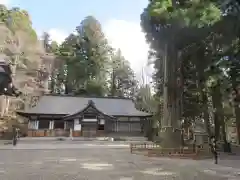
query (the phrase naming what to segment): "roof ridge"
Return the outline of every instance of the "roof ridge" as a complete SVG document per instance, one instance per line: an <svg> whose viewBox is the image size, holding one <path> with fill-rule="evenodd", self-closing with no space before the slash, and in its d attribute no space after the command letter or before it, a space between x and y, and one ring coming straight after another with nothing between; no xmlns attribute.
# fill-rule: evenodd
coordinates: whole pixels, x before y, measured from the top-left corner
<svg viewBox="0 0 240 180"><path fill-rule="evenodd" d="M132 100L134 99L125 97L111 96L87 96L81 95L65 94L45 94L42 96L48 96L63 97L72 97L87 98L92 98L107 99L121 99L128 100Z"/></svg>

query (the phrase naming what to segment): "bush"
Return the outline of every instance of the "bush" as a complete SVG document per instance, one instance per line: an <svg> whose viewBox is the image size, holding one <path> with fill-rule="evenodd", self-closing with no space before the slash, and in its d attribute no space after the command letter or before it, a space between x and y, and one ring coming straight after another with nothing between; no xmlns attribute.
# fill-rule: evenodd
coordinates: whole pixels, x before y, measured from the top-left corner
<svg viewBox="0 0 240 180"><path fill-rule="evenodd" d="M11 132L1 132L0 135L0 140L12 140L13 136L13 133Z"/></svg>

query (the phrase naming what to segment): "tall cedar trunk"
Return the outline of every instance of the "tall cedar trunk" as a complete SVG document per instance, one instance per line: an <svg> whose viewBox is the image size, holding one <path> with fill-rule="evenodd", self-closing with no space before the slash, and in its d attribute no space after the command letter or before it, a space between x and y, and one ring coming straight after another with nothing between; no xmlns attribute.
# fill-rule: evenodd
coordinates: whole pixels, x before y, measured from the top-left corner
<svg viewBox="0 0 240 180"><path fill-rule="evenodd" d="M1 109L1 117L3 117L5 113L6 105L6 96L5 95L1 95L0 97Z"/></svg>
<svg viewBox="0 0 240 180"><path fill-rule="evenodd" d="M182 144L180 127L179 126L179 120L178 109L179 104L177 101L177 96L178 96L176 87L177 83L176 78L177 62L178 60L176 47L175 49L174 44L173 42L170 44L165 46L165 50L164 71L164 113L163 111L164 116L163 116L161 124L161 132L159 133L160 137L161 145L162 147L169 148L180 147Z"/></svg>
<svg viewBox="0 0 240 180"><path fill-rule="evenodd" d="M240 109L237 104L236 106L235 104L234 111L235 109L236 123L237 128L238 140L239 145L240 143Z"/></svg>
<svg viewBox="0 0 240 180"><path fill-rule="evenodd" d="M184 72L183 65L184 67L183 60L181 57L181 53L178 53L178 65L177 69L178 67L177 73L178 71L177 78L177 101L178 105L177 103L178 111L177 109L178 115L178 120L180 121L181 125L181 138L182 146L184 146L184 137L183 124L182 120L183 110L183 85L184 81L183 83L184 78L183 76Z"/></svg>
<svg viewBox="0 0 240 180"><path fill-rule="evenodd" d="M71 87L70 83L70 79L69 75L70 77L69 73L70 69L68 64L66 64L67 66L67 72L64 83L65 85L65 94L67 94L71 93L71 88L70 85Z"/></svg>
<svg viewBox="0 0 240 180"><path fill-rule="evenodd" d="M9 96L6 96L6 103L5 114L7 115L9 113L10 101L11 100Z"/></svg>
<svg viewBox="0 0 240 180"><path fill-rule="evenodd" d="M112 83L111 88L111 96L116 96L117 93L116 92L117 89L116 86L115 82L116 84L116 79L115 70L113 69L112 73L112 77L111 82L112 80L111 85Z"/></svg>
<svg viewBox="0 0 240 180"><path fill-rule="evenodd" d="M208 98L207 93L205 90L205 83L206 81L204 71L205 68L208 63L206 62L207 60L205 56L205 49L203 48L200 49L199 48L196 54L197 57L195 58L197 59L196 64L196 68L198 72L197 73L198 81L197 79L198 88L200 93L201 109L203 115L205 127L206 131L209 136L209 137L213 135L212 134L209 117L208 106ZM202 61L200 61L198 60L202 58Z"/></svg>
<svg viewBox="0 0 240 180"><path fill-rule="evenodd" d="M238 142L240 145L240 110L239 103L240 95L238 91L238 84L236 79L237 75L237 73L235 69L233 69L235 68L231 69L231 77L230 75L231 79L232 86L235 96L236 96L233 101L234 105L234 109L236 120L237 133L238 137Z"/></svg>
<svg viewBox="0 0 240 180"><path fill-rule="evenodd" d="M208 105L208 100L206 92L205 93L201 87L200 94L202 101L202 105L201 103L202 109L201 107L202 111L204 120L205 128L207 132L207 133L209 136L210 138L212 135L211 126L209 118Z"/></svg>
<svg viewBox="0 0 240 180"><path fill-rule="evenodd" d="M213 116L214 120L214 132L216 140L220 140L220 132L221 126L219 120L220 122L218 114L216 113L218 112L214 112L214 118Z"/></svg>
<svg viewBox="0 0 240 180"><path fill-rule="evenodd" d="M55 73L53 72L55 72L52 66L51 71L51 73L50 78L51 78L50 87L50 91L51 93L55 93L55 83L56 85L55 80Z"/></svg>
<svg viewBox="0 0 240 180"><path fill-rule="evenodd" d="M68 94L69 94L69 86L67 78L64 83L65 83L64 87L65 85L65 92L63 93Z"/></svg>
<svg viewBox="0 0 240 180"><path fill-rule="evenodd" d="M215 125L215 134L216 140L219 140L220 131L220 127L221 127L221 131L222 139L226 145L227 143L227 141L225 127L224 117L223 110L222 98L222 94L220 90L221 86L219 80L216 85L212 88L212 98L213 106L215 110L214 114L214 118L216 118Z"/></svg>

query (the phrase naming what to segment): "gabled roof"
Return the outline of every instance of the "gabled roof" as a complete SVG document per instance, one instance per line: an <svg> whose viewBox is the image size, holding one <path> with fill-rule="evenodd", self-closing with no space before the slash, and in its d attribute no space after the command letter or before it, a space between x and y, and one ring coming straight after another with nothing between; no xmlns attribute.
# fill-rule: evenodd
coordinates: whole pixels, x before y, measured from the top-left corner
<svg viewBox="0 0 240 180"><path fill-rule="evenodd" d="M40 99L36 106L30 109L25 111L25 113L30 114L42 114L71 115L76 113L82 110L88 106L89 101L93 102L97 110L98 110L107 115L112 116L140 116L144 117L148 116L152 116L153 115L143 112L142 112L136 109L133 101L130 99L114 97L80 97L72 96L64 95L66 96L60 95L45 95L40 98Z"/></svg>
<svg viewBox="0 0 240 180"><path fill-rule="evenodd" d="M97 107L96 107L94 102L91 100L90 101L89 99L88 104L84 109L82 109L75 113L70 115L65 116L64 118L65 120L70 119L73 117L77 116L78 115L82 115L90 109L92 109L99 114L100 114L111 119L115 119L116 118L103 112L97 109Z"/></svg>

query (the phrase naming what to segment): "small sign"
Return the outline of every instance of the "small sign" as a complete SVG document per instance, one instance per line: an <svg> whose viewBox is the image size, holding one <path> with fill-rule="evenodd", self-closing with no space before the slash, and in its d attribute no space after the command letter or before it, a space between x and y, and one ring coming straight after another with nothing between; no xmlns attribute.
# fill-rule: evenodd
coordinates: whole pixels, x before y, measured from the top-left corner
<svg viewBox="0 0 240 180"><path fill-rule="evenodd" d="M81 124L75 124L74 126L74 130L79 131L81 131Z"/></svg>
<svg viewBox="0 0 240 180"><path fill-rule="evenodd" d="M105 120L104 119L100 119L100 120L99 124L102 125L106 124L105 123Z"/></svg>
<svg viewBox="0 0 240 180"><path fill-rule="evenodd" d="M86 122L97 122L97 119L84 119L81 121Z"/></svg>

